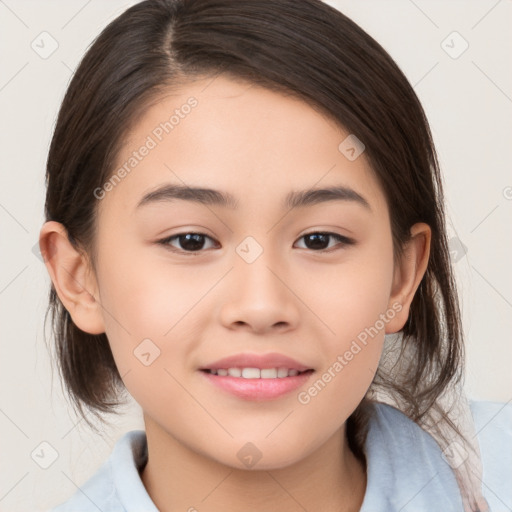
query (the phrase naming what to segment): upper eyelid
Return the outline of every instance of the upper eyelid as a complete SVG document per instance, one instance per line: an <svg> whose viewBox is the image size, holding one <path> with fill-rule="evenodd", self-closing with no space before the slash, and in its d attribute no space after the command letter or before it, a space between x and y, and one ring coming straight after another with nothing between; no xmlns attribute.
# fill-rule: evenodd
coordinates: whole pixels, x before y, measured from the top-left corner
<svg viewBox="0 0 512 512"><path fill-rule="evenodd" d="M185 231L171 235L160 240L161 241L169 240L174 238L188 234L194 234L204 236L213 240L217 241L215 238L203 232L195 231ZM299 239L312 234L321 234L334 236L338 236L345 239L350 239L350 237L334 232L323 230L315 230L303 234L297 238Z"/></svg>

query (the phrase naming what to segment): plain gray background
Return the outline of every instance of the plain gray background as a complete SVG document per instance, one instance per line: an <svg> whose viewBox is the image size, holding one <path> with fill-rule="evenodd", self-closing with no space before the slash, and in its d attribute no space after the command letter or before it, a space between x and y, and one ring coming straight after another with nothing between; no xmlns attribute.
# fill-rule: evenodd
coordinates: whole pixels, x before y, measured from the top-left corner
<svg viewBox="0 0 512 512"><path fill-rule="evenodd" d="M0 68L1 150L0 220L1 238L0 311L2 344L0 402L1 451L0 510L12 512L44 510L69 497L107 458L116 440L127 430L143 427L139 406L133 404L100 436L93 434L76 418L65 400L57 372L53 371L43 339L43 323L50 279L35 249L43 219L45 162L56 114L72 73L90 43L106 24L135 2L90 0L44 1L0 0L1 64ZM466 392L470 398L506 402L512 400L512 332L512 239L510 232L512 213L511 137L512 133L512 33L512 0L430 1L423 0L369 1L328 1L358 23L390 53L413 85L429 118L444 175L449 233L460 293L467 347ZM33 47L51 51L51 44L58 45L52 55L41 55Z"/></svg>

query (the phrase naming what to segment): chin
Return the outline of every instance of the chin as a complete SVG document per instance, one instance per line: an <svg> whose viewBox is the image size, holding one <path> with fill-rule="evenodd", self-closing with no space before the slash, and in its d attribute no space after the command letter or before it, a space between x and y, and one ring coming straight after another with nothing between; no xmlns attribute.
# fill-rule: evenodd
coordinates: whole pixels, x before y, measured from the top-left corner
<svg viewBox="0 0 512 512"><path fill-rule="evenodd" d="M210 454L210 457L219 463L232 468L251 471L268 470L278 470L291 466L306 457L308 454L305 450L305 446L304 441L299 442L295 445L279 442L279 444L272 443L267 439L263 439L259 442L257 441L253 442L245 440L241 441L234 441L230 447L226 447L220 454ZM226 458L227 453L231 454L234 452L235 456Z"/></svg>

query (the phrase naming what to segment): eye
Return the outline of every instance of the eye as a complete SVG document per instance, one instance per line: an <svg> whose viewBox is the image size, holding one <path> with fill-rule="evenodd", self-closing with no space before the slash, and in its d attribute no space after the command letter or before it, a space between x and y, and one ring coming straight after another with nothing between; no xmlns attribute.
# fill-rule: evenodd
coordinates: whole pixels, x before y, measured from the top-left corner
<svg viewBox="0 0 512 512"><path fill-rule="evenodd" d="M348 245L352 245L356 242L351 239L336 233L324 232L312 232L302 236L299 240L305 239L305 244L307 249L312 249L316 252L321 252L321 251L329 249L333 247L329 242L333 239L338 241L338 245L344 246Z"/></svg>
<svg viewBox="0 0 512 512"><path fill-rule="evenodd" d="M216 245L215 243L209 247L205 247L206 240L214 241L214 239L203 233L193 232L182 233L168 237L157 242L167 248L175 252L188 253L199 253L202 249L209 248ZM339 243L333 246L339 245L343 246L355 244L355 241L351 239L336 233L324 232L312 232L302 236L299 240L305 239L306 249L311 249L318 253L332 248L330 241L335 240ZM178 247L174 244L177 243Z"/></svg>
<svg viewBox="0 0 512 512"><path fill-rule="evenodd" d="M202 233L190 232L188 233L182 233L168 237L157 242L158 243L163 245L171 250L178 252L189 252L187 253L199 252L204 249L206 239L213 241L212 238ZM172 241L176 241L181 247L177 247L172 245Z"/></svg>

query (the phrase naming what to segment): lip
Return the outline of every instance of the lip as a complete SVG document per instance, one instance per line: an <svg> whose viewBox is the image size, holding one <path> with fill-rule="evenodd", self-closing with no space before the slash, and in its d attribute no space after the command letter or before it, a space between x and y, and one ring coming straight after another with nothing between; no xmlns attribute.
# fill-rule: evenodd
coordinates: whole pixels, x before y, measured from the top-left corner
<svg viewBox="0 0 512 512"><path fill-rule="evenodd" d="M211 369L215 370L233 368L257 368L261 369L272 368L282 368L295 369L299 371L313 370L314 369L301 363L289 357L276 352L264 354L242 353L226 357L201 367L200 370L207 370ZM286 377L290 379L294 377Z"/></svg>
<svg viewBox="0 0 512 512"><path fill-rule="evenodd" d="M200 372L209 382L222 390L245 400L258 401L264 401L276 399L289 393L305 383L314 373L314 369L292 358L279 353L274 352L265 354L245 353L236 354L223 358L199 368ZM248 379L242 377L222 376L211 373L207 370L229 369L227 368L257 368L261 369L272 368L281 368L294 369L300 372L305 372L297 375L279 378L270 378Z"/></svg>
<svg viewBox="0 0 512 512"><path fill-rule="evenodd" d="M201 374L213 385L229 393L245 400L256 401L266 401L279 398L289 393L305 383L315 372L311 370L294 376L279 378L272 378L248 379L241 377L221 376L209 373L208 371L200 371Z"/></svg>

